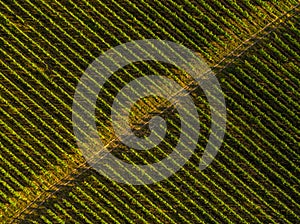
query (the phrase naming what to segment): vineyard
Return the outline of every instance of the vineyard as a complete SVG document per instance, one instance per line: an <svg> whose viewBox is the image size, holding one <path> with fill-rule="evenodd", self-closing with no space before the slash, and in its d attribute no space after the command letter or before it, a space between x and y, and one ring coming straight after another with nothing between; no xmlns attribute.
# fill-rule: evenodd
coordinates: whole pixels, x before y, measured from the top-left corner
<svg viewBox="0 0 300 224"><path fill-rule="evenodd" d="M0 223L287 223L294 224L300 222L300 37L300 2L296 0L192 0L152 0L65 0L16 0L12 1L0 1L0 171ZM134 185L118 183L100 174L91 166L77 146L72 123L72 104L75 91L81 77L91 62L108 50L126 42L144 39L156 39L172 41L193 50L208 63L220 83L226 101L226 132L222 145L212 163L204 170L199 170L199 164L210 135L211 115L206 97L201 88L193 83L190 75L172 65L154 61L136 62L128 65L114 73L105 84L98 95L95 119L100 138L113 155L127 163L142 164L154 163L168 156L179 141L181 125L178 111L170 102L154 96L141 99L132 108L130 119L131 126L138 138L149 135L149 121L156 113L166 120L167 128L165 139L157 146L150 150L140 151L128 147L117 139L110 117L114 98L125 85L136 78L156 75L168 77L188 91L197 109L200 128L197 146L189 161L177 172L167 179L148 185Z"/></svg>

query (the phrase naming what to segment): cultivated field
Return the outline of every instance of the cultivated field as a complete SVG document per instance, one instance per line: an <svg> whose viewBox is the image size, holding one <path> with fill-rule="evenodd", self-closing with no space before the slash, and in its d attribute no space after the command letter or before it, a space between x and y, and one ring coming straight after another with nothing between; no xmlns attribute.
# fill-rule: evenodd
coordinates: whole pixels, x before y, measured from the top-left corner
<svg viewBox="0 0 300 224"><path fill-rule="evenodd" d="M300 2L296 0L193 0L152 0L65 0L18 0L14 1L0 1L0 146L0 223L292 223L300 223L300 100ZM173 176L156 184L136 186L117 183L106 178L91 168L77 147L72 125L72 104L75 90L81 76L92 61L107 50L126 42L148 38L168 40L183 45L196 52L210 65L220 83L225 96L227 111L227 125L224 141L214 161L204 170L200 172L198 165L210 133L210 111L205 95L199 86L192 84L190 75L171 65L152 61L134 63L124 67L111 76L99 94L97 103L96 120L99 136L115 156L129 163L147 164L157 162L171 153L180 136L180 120L177 109L168 101L152 96L138 101L132 109L130 120L132 128L139 138L149 134L148 122L153 115L160 114L167 122L168 131L164 140L156 147L147 151L139 151L129 148L117 139L112 127L110 115L112 102L120 89L135 78L151 75L162 75L174 80L189 91L197 108L201 127L197 148L189 161Z"/></svg>

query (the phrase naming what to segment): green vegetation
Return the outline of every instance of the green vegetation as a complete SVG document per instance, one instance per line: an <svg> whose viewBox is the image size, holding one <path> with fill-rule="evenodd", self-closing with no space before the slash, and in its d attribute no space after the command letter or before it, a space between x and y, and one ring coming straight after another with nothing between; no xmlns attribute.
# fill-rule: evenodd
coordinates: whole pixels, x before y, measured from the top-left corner
<svg viewBox="0 0 300 224"><path fill-rule="evenodd" d="M7 223L292 223L298 223L300 219L299 165L300 157L300 50L300 25L299 0L244 0L240 1L230 0L163 1L155 0L95 0L91 1L63 0L0 1L0 63L0 174L0 223ZM174 80L189 91L198 109L201 127L197 149L188 163L178 172L168 179L152 185L138 186L119 184L109 180L99 174L89 166L77 147L72 127L72 100L78 81L89 64L103 52L125 42L147 38L170 40L188 47L203 57L213 69L225 94L227 110L227 130L223 144L213 163L203 171L199 171L198 165L210 132L210 111L205 96L200 87L194 85L189 75L172 66L156 62L146 62L134 63L121 69L110 78L99 94L96 112L99 135L114 155L130 163L146 164L160 160L170 153L178 140L180 133L180 121L177 112L170 103L156 97L143 98L132 109L131 124L138 137L149 134L147 122L154 114L159 114L167 120L168 130L165 140L155 148L144 152L129 149L115 139L110 117L110 109L114 98L121 88L134 78L153 74L166 76Z"/></svg>

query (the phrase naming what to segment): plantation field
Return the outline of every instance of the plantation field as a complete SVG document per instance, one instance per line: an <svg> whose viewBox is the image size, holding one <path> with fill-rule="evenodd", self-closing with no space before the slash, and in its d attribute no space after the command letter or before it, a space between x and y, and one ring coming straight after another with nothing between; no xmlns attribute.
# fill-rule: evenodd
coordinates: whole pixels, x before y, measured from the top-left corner
<svg viewBox="0 0 300 224"><path fill-rule="evenodd" d="M0 149L0 223L292 223L300 223L300 102L300 18L299 1L289 0L245 0L241 1L229 0L161 1L140 0L94 0L88 1L66 0L18 0L0 2ZM208 102L201 88L194 83L190 75L171 65L153 61L132 63L119 70L109 78L97 97L96 122L100 138L115 156L129 163L145 164L157 162L170 154L178 141L181 129L178 111L170 102L153 96L138 101L132 109L130 120L132 129L139 138L149 134L148 120L157 113L167 121L168 130L164 140L155 148L145 151L139 151L129 148L118 140L112 126L110 115L113 101L120 89L136 78L151 75L161 75L170 78L189 91L197 108L201 128L197 148L188 162L174 176L154 184L137 186L117 183L101 175L90 166L77 146L72 124L72 106L75 90L81 76L92 61L107 50L126 42L152 38L172 41L185 46L199 54L211 67L219 81L225 97L227 117L226 132L222 146L214 160L206 169L201 171L198 166L209 137L211 120Z"/></svg>

